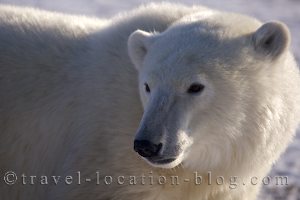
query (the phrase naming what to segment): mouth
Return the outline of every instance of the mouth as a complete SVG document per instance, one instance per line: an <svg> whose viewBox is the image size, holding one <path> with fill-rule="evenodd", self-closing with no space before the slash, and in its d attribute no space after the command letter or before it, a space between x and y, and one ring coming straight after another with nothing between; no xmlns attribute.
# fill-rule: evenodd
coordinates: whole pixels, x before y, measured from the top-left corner
<svg viewBox="0 0 300 200"><path fill-rule="evenodd" d="M165 159L161 158L162 159L149 158L145 158L150 162L156 164L168 164L176 160L176 158L169 158Z"/></svg>
<svg viewBox="0 0 300 200"><path fill-rule="evenodd" d="M162 168L170 169L175 167L182 163L183 159L183 154L178 155L180 156L175 157L165 158L159 157L147 158L143 157L143 159L147 161L150 165L155 167Z"/></svg>

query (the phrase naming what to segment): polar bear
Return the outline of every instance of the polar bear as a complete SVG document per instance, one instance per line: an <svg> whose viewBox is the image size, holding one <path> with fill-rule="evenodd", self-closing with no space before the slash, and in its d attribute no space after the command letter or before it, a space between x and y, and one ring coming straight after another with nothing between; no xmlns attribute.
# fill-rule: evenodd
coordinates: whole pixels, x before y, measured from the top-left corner
<svg viewBox="0 0 300 200"><path fill-rule="evenodd" d="M0 11L0 155L0 170L4 180L0 185L0 198L6 200L29 199L62 200L103 199L183 200L252 200L256 198L262 179L290 141L299 123L300 77L296 63L289 49L290 35L287 27L282 22L269 22L264 24L255 19L242 15L217 11L202 7L188 7L178 4L161 3L147 5L114 18L105 20L52 13L35 9L1 6Z"/></svg>

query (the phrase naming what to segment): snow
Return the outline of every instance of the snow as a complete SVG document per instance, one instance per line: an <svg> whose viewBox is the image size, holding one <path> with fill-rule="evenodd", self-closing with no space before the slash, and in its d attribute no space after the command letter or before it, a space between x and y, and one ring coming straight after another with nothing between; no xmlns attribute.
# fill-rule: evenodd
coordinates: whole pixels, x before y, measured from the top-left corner
<svg viewBox="0 0 300 200"><path fill-rule="evenodd" d="M300 39L299 35L300 31L300 0L254 0L250 1L236 0L229 0L225 1L215 0L186 0L184 1L175 1L190 5L195 4L201 4L205 6L222 10L232 11L247 14L258 18L263 21L279 20L285 22L290 29L292 36L292 48L298 61L300 61ZM27 6L31 6L49 10L75 14L80 14L108 18L121 11L125 11L135 7L140 4L150 2L145 0L111 0L107 1L101 0L92 0L88 1L82 0L0 0L0 3L4 3ZM264 186L259 198L261 200L300 200L300 130L285 153L281 157L279 161L274 166L269 176L288 176L288 185L286 186L270 185Z"/></svg>

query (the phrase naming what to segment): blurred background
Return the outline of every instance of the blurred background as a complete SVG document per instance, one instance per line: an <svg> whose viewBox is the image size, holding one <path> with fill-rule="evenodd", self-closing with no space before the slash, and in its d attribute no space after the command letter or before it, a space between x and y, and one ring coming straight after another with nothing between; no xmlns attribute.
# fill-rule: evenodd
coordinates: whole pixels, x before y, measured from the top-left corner
<svg viewBox="0 0 300 200"><path fill-rule="evenodd" d="M292 36L292 49L298 62L300 61L300 0L254 0L250 1L242 0L228 0L224 1L218 0L185 0L176 2L189 5L198 4L217 9L237 12L253 16L263 21L280 20L287 24L290 29ZM15 5L35 7L47 10L73 14L77 14L90 16L94 16L102 18L109 18L121 12L126 11L144 3L151 2L144 0L72 0L0 0L0 4L11 4ZM285 153L283 154L278 162L274 164L273 168L269 175L270 176L288 176L288 185L281 186L274 183L272 184L263 186L259 199L262 200L300 200L300 130Z"/></svg>

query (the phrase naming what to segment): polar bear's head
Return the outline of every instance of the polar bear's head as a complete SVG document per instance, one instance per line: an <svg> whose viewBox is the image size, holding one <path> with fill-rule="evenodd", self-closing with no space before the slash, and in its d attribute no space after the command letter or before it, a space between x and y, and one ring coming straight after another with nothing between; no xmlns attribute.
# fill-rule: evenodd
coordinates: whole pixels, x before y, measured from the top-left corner
<svg viewBox="0 0 300 200"><path fill-rule="evenodd" d="M168 29L161 33L137 30L129 36L128 47L130 57L139 72L139 89L144 111L134 142L134 149L153 166L165 168L172 168L180 164L191 169L211 170L220 167L229 167L233 165L232 160L243 162L244 155L256 150L261 137L269 137L259 135L259 130L252 131L258 127L260 100L262 104L272 94L274 89L269 90L275 72L279 67L289 45L289 32L285 25L279 22L271 22L263 24L251 18L229 14L216 14L212 17L204 18L188 17L175 23Z"/></svg>

